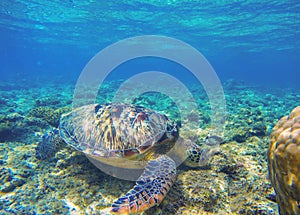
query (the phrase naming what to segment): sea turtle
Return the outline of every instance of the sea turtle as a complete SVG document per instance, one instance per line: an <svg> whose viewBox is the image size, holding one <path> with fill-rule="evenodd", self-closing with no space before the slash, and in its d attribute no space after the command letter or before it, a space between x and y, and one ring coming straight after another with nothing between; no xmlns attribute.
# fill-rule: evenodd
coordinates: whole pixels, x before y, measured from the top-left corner
<svg viewBox="0 0 300 215"><path fill-rule="evenodd" d="M54 137L58 135L69 145L82 152L93 161L95 165L103 163L114 166L125 168L124 163L124 158L135 161L145 161L143 162L126 162L126 168L141 168L140 163L145 163L143 172L137 180L136 185L123 196L117 199L112 205L110 209L110 214L134 214L142 212L155 205L159 205L173 184L176 176L176 164L174 160L166 154L176 141L181 141L184 145L187 155L188 164L192 166L197 166L200 161L200 156L204 154L198 145L189 140L184 140L178 136L178 126L165 115L156 111L135 105L118 103L111 103L109 104L93 104L80 107L72 110L74 111L61 116L59 128L48 134L44 135L43 140L37 145L36 156L39 159L45 159L53 154L56 147Z"/></svg>

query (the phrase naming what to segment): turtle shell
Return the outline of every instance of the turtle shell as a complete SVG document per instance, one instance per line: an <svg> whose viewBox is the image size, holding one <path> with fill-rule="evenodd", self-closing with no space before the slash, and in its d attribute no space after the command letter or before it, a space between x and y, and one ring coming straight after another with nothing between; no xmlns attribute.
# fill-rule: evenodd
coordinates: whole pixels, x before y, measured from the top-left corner
<svg viewBox="0 0 300 215"><path fill-rule="evenodd" d="M166 139L170 138L170 135L166 135L166 132L172 133L169 126L172 124L164 114L139 106L127 104L91 104L74 109L72 112L63 115L60 121L60 134L66 143L70 145L76 149L94 157L131 157L142 154L150 149L156 144ZM176 129L172 130L174 135L177 131Z"/></svg>

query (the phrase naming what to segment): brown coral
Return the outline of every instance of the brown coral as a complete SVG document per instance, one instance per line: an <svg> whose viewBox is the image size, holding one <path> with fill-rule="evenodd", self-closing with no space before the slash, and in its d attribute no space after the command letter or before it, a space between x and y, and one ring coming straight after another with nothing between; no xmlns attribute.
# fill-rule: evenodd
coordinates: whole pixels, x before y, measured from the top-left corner
<svg viewBox="0 0 300 215"><path fill-rule="evenodd" d="M277 200L279 206L280 214L285 214L292 215L290 214L300 215L300 106L292 111L289 116L286 116L280 119L280 120L274 128L271 136L271 140L269 145L268 160L269 169L271 181L274 188L275 188Z"/></svg>

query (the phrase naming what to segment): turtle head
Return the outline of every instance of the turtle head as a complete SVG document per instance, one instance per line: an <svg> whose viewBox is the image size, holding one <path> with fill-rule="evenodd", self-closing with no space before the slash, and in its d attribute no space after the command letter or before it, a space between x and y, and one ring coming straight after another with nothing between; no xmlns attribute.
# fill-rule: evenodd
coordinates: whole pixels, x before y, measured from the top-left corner
<svg viewBox="0 0 300 215"><path fill-rule="evenodd" d="M220 150L219 149L215 147L201 147L195 143L190 140L185 140L186 153L186 157L185 164L191 167L197 167L206 165L211 157L216 153Z"/></svg>

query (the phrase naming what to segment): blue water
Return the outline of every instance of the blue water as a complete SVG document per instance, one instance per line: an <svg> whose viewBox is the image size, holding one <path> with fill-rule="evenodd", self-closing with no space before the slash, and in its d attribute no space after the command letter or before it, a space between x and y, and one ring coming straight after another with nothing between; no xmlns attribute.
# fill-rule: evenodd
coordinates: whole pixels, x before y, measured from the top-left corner
<svg viewBox="0 0 300 215"><path fill-rule="evenodd" d="M118 41L132 36L153 35L162 35L176 38L188 43L196 48L206 57L213 67L221 80L232 79L238 79L250 84L254 83L262 86L299 87L298 79L300 72L300 4L298 0L282 1L276 0L261 1L257 0L245 1L182 1L170 0L161 2L157 1L80 1L76 0L60 1L36 1L14 1L2 0L0 4L0 39L1 46L0 59L0 76L2 80L13 80L17 81L21 79L29 81L46 80L55 80L75 82L87 62L98 52L107 46ZM140 62L124 67L126 70L138 72L157 64L149 62ZM170 71L173 66L167 65ZM162 69L154 66L154 69Z"/></svg>
<svg viewBox="0 0 300 215"><path fill-rule="evenodd" d="M146 106L166 114L180 125L184 125L184 120L180 121L179 110L187 111L192 130L187 132L198 143L206 142L206 134L221 134L225 125L223 153L213 162L211 171L205 168L192 171L180 179L179 186L180 191L175 191L161 206L162 210L155 207L146 214L171 214L165 211L181 213L181 209L186 209L182 214L190 214L193 207L199 204L199 211L220 213L225 207L234 213L245 214L259 213L261 204L265 211L277 211L277 205L266 198L273 190L268 180L267 158L268 142L272 129L281 117L288 115L294 107L299 106L300 96L300 0L169 0L162 1L152 0L0 0L0 149L1 153L0 214L62 214L81 213L92 214L97 209L109 206L132 185L120 186L126 183L95 170L83 155L67 149L62 149L50 160L43 162L36 159L36 149L43 136L57 126L61 114L69 111L72 104L84 104L91 100L103 103L111 101L121 81L128 79L135 74L147 71L158 71L165 72L179 79L191 91L198 109L186 109L194 101L187 97L182 101L180 96L185 97L182 88L170 87L171 91L178 95L179 100L171 101L166 99L167 96L153 93L133 98L134 104ZM173 61L153 56L129 60L121 64L112 71L106 79L111 83L101 85L97 98L86 88L74 87L88 62L100 51L110 45L126 38L144 35L157 35L171 37L189 44L203 54L213 68L224 86L225 96L222 90L208 86L204 89L216 89L216 96L210 96L194 85L195 77L184 67ZM134 88L124 86L125 92L145 93ZM164 46L154 46L153 49L161 50ZM74 89L84 89L74 94ZM219 122L221 126L215 126L214 121ZM116 50L115 57L122 54ZM163 85L172 85L164 80ZM178 50L178 56L184 55ZM107 57L107 62L114 60ZM223 160L228 160L229 165Z"/></svg>

